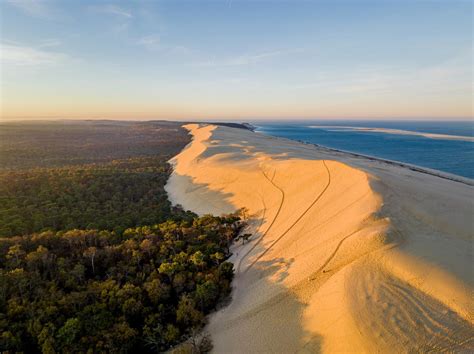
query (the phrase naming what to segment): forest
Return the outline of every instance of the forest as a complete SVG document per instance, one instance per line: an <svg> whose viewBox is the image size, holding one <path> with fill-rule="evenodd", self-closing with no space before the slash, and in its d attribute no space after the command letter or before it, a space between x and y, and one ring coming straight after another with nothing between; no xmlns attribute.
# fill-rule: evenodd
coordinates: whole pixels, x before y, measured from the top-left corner
<svg viewBox="0 0 474 354"><path fill-rule="evenodd" d="M120 234L128 227L154 224L162 222L171 217L169 204L164 187L170 168L164 157L137 157L128 159L114 160L109 163L93 164L55 168L45 168L0 172L0 236L6 237L48 230L92 229L113 230Z"/></svg>
<svg viewBox="0 0 474 354"><path fill-rule="evenodd" d="M204 323L204 316L229 294L233 271L232 264L225 261L229 255L229 245L243 227L237 216L230 215L225 217L206 216L189 218L180 222L168 221L160 224L127 229L121 236L109 231L88 230L52 231L0 240L0 326L2 351L51 353L58 352L160 352L183 340Z"/></svg>
<svg viewBox="0 0 474 354"><path fill-rule="evenodd" d="M0 152L0 351L38 353L73 352L137 352L150 353L166 351L185 341L193 344L184 351L207 352L212 346L208 338L199 334L208 314L230 295L233 265L226 261L230 255L230 246L245 225L239 214L200 217L168 202L164 187L171 170L167 160L182 149L189 141L187 133L178 123L162 122L143 122L79 121L81 122L1 123Z"/></svg>
<svg viewBox="0 0 474 354"><path fill-rule="evenodd" d="M170 206L163 188L171 170L167 160L181 150L190 141L187 133L178 123L158 121L154 122L70 121L58 122L0 123L0 238L49 230L90 229L106 229L122 233L126 228L162 222L171 216Z"/></svg>
<svg viewBox="0 0 474 354"><path fill-rule="evenodd" d="M44 167L59 167L95 163L109 162L113 160L137 157L170 157L178 153L190 140L187 132L178 122L157 121L139 122L117 121L68 121L36 121L14 122L0 122L0 171Z"/></svg>

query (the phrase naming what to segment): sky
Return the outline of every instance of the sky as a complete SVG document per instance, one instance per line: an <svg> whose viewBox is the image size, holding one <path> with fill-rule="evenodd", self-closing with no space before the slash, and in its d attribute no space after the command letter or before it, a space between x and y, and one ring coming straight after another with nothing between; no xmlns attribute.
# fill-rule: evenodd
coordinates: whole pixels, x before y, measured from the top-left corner
<svg viewBox="0 0 474 354"><path fill-rule="evenodd" d="M218 119L227 120L286 119L472 119L473 31L473 6L471 1L442 0L344 1L199 0L173 1L0 0L0 111L2 120L59 118L90 119Z"/></svg>

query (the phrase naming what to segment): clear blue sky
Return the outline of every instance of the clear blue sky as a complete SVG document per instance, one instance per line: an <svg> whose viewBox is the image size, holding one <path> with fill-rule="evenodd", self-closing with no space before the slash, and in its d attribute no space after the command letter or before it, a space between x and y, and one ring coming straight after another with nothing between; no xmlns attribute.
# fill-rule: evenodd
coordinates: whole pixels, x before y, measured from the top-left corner
<svg viewBox="0 0 474 354"><path fill-rule="evenodd" d="M0 0L1 22L1 111L3 119L22 118L120 118L143 119L154 118L201 119L310 118L472 118L472 1L383 1L269 1L196 1L68 1Z"/></svg>

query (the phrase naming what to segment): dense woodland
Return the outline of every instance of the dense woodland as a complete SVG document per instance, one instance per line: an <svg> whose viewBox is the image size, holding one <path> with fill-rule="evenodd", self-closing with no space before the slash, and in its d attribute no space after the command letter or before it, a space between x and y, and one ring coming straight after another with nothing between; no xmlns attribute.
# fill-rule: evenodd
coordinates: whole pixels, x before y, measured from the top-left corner
<svg viewBox="0 0 474 354"><path fill-rule="evenodd" d="M170 168L163 157L147 157L116 160L109 163L53 168L44 168L4 172L0 172L0 236L9 236L22 235L47 230L95 229L106 230L113 230L120 234L128 227L154 224L162 222L171 217L170 206L164 188Z"/></svg>
<svg viewBox="0 0 474 354"><path fill-rule="evenodd" d="M119 234L129 227L159 223L170 217L170 206L163 188L170 172L170 166L166 161L181 150L189 141L188 133L175 122L130 122L90 121L66 122L19 123L0 123L0 238L49 230L91 229L114 230Z"/></svg>
<svg viewBox="0 0 474 354"><path fill-rule="evenodd" d="M96 121L61 121L57 122L45 121L43 122L18 122L0 123L0 170L12 170L43 167L60 167L93 163L109 162L113 160L137 157L155 157L162 156L169 157L178 153L190 140L187 131L175 122L158 121L142 122Z"/></svg>
<svg viewBox="0 0 474 354"><path fill-rule="evenodd" d="M166 161L189 143L189 136L177 123L163 122L132 123L128 122L72 122L66 123L2 123L0 127L0 351L19 352L161 352L195 336L205 323L205 316L229 295L234 267L225 260L230 256L229 247L244 226L238 215L197 217L194 213L171 206L163 189L171 169ZM200 341L192 341L194 352L207 352L212 344L205 338Z"/></svg>
<svg viewBox="0 0 474 354"><path fill-rule="evenodd" d="M2 350L51 353L56 352L119 352L123 351L146 352L162 351L181 341L204 323L204 315L214 308L217 302L229 294L233 271L232 264L224 261L229 255L229 245L242 227L237 216L219 217L208 216L179 222L168 221L158 225L127 229L121 236L109 231L81 230L46 232L20 237L1 239L0 244L0 344Z"/></svg>

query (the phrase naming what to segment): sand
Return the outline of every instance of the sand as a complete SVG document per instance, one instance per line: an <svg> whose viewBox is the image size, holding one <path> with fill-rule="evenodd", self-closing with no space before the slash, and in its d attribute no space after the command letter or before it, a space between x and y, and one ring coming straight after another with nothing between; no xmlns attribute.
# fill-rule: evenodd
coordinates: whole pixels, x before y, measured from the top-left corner
<svg viewBox="0 0 474 354"><path fill-rule="evenodd" d="M246 206L249 216L249 230L254 234L248 243L235 245L232 249L236 274L230 304L211 315L207 329L211 333L215 353L369 352L474 351L473 302L473 237L474 189L469 185L414 171L398 166L235 128L192 124L187 126L194 139L172 162L174 171L166 187L171 201L200 214L223 214Z"/></svg>
<svg viewBox="0 0 474 354"><path fill-rule="evenodd" d="M474 137L470 136L465 136L442 134L430 133L410 131L397 129L381 128L362 127L344 126L331 126L327 125L323 126L316 126L314 125L309 127L313 128L331 130L349 130L361 132L375 132L380 133L401 135L420 136L433 139L452 140L456 140L474 142Z"/></svg>

